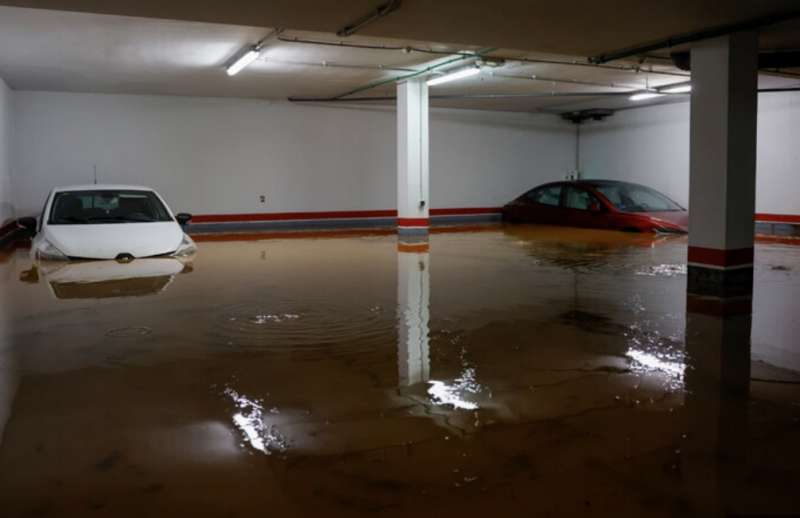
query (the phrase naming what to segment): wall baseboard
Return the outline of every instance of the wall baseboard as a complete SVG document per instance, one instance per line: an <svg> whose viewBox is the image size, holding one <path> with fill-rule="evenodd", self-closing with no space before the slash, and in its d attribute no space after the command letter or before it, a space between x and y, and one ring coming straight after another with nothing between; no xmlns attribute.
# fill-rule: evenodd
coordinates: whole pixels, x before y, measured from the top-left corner
<svg viewBox="0 0 800 518"><path fill-rule="evenodd" d="M186 231L192 233L250 231L259 230L317 230L321 229L390 228L397 226L397 210L366 210L364 211L332 211L280 213L203 215L194 216ZM501 207L479 207L477 208L446 208L430 210L430 225L437 225L499 221L501 214Z"/></svg>

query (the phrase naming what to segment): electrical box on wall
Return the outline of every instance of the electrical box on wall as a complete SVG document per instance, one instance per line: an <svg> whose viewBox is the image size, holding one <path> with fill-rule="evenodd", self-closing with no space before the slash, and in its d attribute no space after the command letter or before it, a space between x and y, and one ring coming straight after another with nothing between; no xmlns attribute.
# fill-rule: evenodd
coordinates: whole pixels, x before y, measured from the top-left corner
<svg viewBox="0 0 800 518"><path fill-rule="evenodd" d="M578 170L573 170L569 172L568 172L566 176L566 180L571 181L579 180L580 178L580 171Z"/></svg>

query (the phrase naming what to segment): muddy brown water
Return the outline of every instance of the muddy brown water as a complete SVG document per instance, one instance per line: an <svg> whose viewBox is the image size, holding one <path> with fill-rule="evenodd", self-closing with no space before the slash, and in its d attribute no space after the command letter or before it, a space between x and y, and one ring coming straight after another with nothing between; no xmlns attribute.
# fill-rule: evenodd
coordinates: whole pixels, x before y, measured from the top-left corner
<svg viewBox="0 0 800 518"><path fill-rule="evenodd" d="M768 242L757 246L753 314L723 318L686 312L686 239L528 226L493 226L478 231L434 233L427 246L398 247L396 236L367 234L200 242L200 251L189 265L169 260L138 261L125 265L91 263L33 269L24 249L0 261L5 336L0 353L0 517L33 516L585 516L747 516L800 514L800 247Z"/></svg>

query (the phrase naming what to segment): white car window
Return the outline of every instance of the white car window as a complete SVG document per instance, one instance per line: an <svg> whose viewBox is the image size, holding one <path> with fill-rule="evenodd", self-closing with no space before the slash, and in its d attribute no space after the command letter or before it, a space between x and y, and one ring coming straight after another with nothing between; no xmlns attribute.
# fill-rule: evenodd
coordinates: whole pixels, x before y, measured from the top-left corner
<svg viewBox="0 0 800 518"><path fill-rule="evenodd" d="M53 201L48 224L55 225L96 224L119 223L132 223L172 221L172 218L164 205L154 193L149 191L121 190L117 191L99 190L93 191L68 191L56 193Z"/></svg>

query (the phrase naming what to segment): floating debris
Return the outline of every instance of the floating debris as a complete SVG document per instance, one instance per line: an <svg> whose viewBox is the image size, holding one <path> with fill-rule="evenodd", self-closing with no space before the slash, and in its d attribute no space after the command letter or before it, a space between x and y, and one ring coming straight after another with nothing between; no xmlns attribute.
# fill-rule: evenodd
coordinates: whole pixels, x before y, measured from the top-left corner
<svg viewBox="0 0 800 518"><path fill-rule="evenodd" d="M148 336L152 334L152 329L148 327L142 327L130 327L116 328L109 330L105 333L105 336L110 337L130 338L137 337Z"/></svg>

